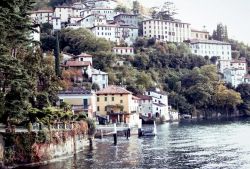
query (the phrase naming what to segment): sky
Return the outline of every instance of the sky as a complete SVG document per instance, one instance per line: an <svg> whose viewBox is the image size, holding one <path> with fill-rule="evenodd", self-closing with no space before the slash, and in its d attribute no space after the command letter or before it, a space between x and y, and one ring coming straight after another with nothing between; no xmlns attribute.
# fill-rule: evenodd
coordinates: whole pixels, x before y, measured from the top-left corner
<svg viewBox="0 0 250 169"><path fill-rule="evenodd" d="M191 24L191 27L195 29L203 29L203 26L206 26L206 29L211 33L215 29L218 23L222 23L227 26L229 38L235 39L243 42L250 45L250 0L171 0L175 5L178 10L175 18ZM160 6L167 0L137 0L147 7Z"/></svg>

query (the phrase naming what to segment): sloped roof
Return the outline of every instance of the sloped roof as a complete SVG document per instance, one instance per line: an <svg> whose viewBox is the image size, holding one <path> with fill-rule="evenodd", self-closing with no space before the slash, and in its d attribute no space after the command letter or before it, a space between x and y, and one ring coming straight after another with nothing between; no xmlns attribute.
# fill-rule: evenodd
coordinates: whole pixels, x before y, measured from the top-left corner
<svg viewBox="0 0 250 169"><path fill-rule="evenodd" d="M91 65L91 62L85 62L79 61L75 60L77 61L73 60L68 60L64 66L69 67L80 67L87 66Z"/></svg>
<svg viewBox="0 0 250 169"><path fill-rule="evenodd" d="M82 53L79 55L76 56L78 57L92 57L92 55L86 53Z"/></svg>
<svg viewBox="0 0 250 169"><path fill-rule="evenodd" d="M138 95L136 96L142 100L152 100L152 97L151 96L143 95Z"/></svg>
<svg viewBox="0 0 250 169"><path fill-rule="evenodd" d="M111 85L97 92L96 94L132 94L131 92L122 87L113 85Z"/></svg>

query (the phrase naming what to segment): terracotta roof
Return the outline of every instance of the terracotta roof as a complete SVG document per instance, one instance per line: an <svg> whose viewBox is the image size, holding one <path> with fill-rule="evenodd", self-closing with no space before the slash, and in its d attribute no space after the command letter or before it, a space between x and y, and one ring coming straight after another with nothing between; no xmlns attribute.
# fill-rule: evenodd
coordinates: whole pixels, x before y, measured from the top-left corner
<svg viewBox="0 0 250 169"><path fill-rule="evenodd" d="M80 67L87 66L91 65L91 62L84 62L80 61L68 60L64 66L69 67Z"/></svg>
<svg viewBox="0 0 250 169"><path fill-rule="evenodd" d="M137 97L141 99L142 100L152 100L152 97L151 96L143 95L138 95Z"/></svg>
<svg viewBox="0 0 250 169"><path fill-rule="evenodd" d="M134 100L142 100L138 97L133 95L132 98Z"/></svg>
<svg viewBox="0 0 250 169"><path fill-rule="evenodd" d="M122 87L118 86L111 85L97 92L96 94L100 94L98 95L103 94L132 94L131 92Z"/></svg>

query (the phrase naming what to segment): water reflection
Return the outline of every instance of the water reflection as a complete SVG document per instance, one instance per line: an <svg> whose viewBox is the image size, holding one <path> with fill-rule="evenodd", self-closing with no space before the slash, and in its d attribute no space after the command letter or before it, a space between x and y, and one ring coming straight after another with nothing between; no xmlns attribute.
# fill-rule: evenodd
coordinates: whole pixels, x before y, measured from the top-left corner
<svg viewBox="0 0 250 169"><path fill-rule="evenodd" d="M119 137L117 146L113 146L113 138L105 138L101 140L96 139L92 147L87 146L83 152L79 153L74 157L48 165L34 168L45 169L64 169L103 168L101 169L110 168L169 168L173 169L198 168L206 169L223 168L241 168L246 169L250 168L250 137L249 133L250 129L250 120L228 120L224 121L210 122L206 121L174 123L161 125L157 127L158 133L157 137L151 138L138 138L137 136L133 136L128 140L124 137Z"/></svg>

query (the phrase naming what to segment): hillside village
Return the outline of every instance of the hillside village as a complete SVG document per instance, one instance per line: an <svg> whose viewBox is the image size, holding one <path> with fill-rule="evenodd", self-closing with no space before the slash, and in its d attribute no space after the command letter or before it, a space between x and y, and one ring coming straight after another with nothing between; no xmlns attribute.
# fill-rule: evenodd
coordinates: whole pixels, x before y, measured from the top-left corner
<svg viewBox="0 0 250 169"><path fill-rule="evenodd" d="M153 39L158 43L185 43L193 55L201 56L207 60L213 61L217 68L217 72L221 81L231 84L235 88L243 83L250 84L250 78L249 71L246 58L232 58L231 43L211 39L211 36L205 28L201 30L193 29L191 23L186 23L173 17L172 14L167 14L165 18L157 16L153 17L140 14L140 10L127 11L114 0L87 0L70 4L64 4L57 6L53 9L40 9L36 11L32 11L30 17L36 23L41 24L50 23L53 27L53 32L59 32L66 29L76 30L80 28L85 28L92 32L93 36L105 39L113 44L111 52L114 54L126 57L135 57L136 53L135 44L139 38ZM138 124L139 116L142 118L159 118L164 121L174 121L179 119L179 112L173 109L168 100L168 93L157 87L158 86L148 88L141 94L131 92L121 83L120 85L109 83L109 74L103 70L93 68L95 56L89 53L83 52L77 55L62 52L63 60L60 64L61 71L64 71L64 75L69 74L68 82L74 84L87 82L92 84L92 88L90 89L83 85L82 87L71 85L72 87L65 90L60 90L58 96L60 100L58 104L65 102L71 105L74 113L79 113L83 112L93 119L98 119L100 124L113 123L128 123L132 125ZM40 32L34 32L34 39L39 41ZM119 65L123 65L124 61L121 60L114 64ZM67 79L65 75L63 79ZM171 3L166 3L171 6ZM73 79L71 78L73 73Z"/></svg>

